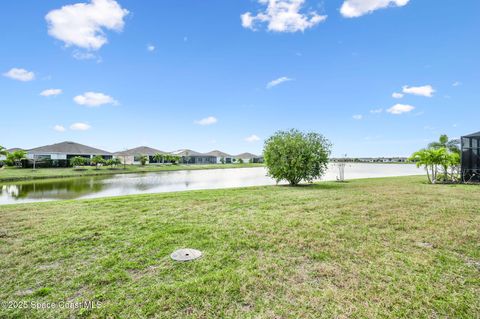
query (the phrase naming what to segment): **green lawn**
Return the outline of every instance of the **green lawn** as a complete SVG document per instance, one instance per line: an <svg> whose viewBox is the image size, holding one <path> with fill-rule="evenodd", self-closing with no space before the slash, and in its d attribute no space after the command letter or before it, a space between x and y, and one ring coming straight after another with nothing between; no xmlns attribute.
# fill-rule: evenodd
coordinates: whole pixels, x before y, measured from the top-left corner
<svg viewBox="0 0 480 319"><path fill-rule="evenodd" d="M237 168L263 166L263 164L209 164L207 165L148 165L144 166L134 165L127 165L125 169L122 165L115 169L108 167L102 167L98 169L94 167L85 167L81 170L75 170L72 168L44 168L35 170L6 167L0 170L0 182L35 179L72 177L81 176L108 175L126 173L133 173L152 172L163 171L186 170L212 169L229 168Z"/></svg>
<svg viewBox="0 0 480 319"><path fill-rule="evenodd" d="M326 182L302 187L275 186L201 191L5 206L0 206L0 301L32 302L36 303L95 300L101 303L100 308L89 310L41 310L0 308L0 318L61 318L78 317L101 318L374 318L480 318L480 187L468 185L426 185L424 176L359 180L343 183ZM169 259L170 252L181 247L197 248L205 252L202 259L188 263L176 263Z"/></svg>

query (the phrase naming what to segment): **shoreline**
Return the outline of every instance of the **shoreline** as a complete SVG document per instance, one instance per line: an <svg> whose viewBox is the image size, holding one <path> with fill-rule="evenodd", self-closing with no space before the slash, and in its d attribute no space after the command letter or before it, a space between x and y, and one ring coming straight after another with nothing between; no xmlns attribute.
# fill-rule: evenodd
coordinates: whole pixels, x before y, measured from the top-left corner
<svg viewBox="0 0 480 319"><path fill-rule="evenodd" d="M242 168L246 168L263 167L263 164L209 164L207 165L183 165L161 166L157 167L153 166L147 166L143 167L130 165L127 169L119 168L112 169L103 167L99 169L89 167L84 170L75 170L72 168L40 168L35 170L29 169L12 168L0 169L0 183L8 183L22 181L26 181L50 179L74 178L81 177L104 176L124 174L134 174L176 171L204 170L217 169ZM6 171L24 173L17 176L9 176L5 177L1 175ZM39 172L49 172L65 172L65 174L57 174L33 175Z"/></svg>

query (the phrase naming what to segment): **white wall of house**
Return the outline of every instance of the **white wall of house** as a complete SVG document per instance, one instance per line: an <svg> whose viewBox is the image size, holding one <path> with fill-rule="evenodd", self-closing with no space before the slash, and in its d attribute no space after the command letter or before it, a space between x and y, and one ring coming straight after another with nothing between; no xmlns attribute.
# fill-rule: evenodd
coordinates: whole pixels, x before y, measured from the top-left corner
<svg viewBox="0 0 480 319"><path fill-rule="evenodd" d="M124 164L129 165L136 164L140 164L139 162L135 162L134 160L134 156L132 155L125 156L119 155L118 156L114 156L114 158L116 158L120 159L121 163Z"/></svg>

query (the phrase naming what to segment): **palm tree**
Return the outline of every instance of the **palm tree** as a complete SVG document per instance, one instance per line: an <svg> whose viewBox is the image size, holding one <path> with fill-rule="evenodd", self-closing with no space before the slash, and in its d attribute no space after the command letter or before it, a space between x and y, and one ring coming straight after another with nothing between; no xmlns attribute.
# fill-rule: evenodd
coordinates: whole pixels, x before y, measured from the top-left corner
<svg viewBox="0 0 480 319"><path fill-rule="evenodd" d="M148 156L146 155L140 155L139 158L139 160L142 166L145 166L148 161Z"/></svg>
<svg viewBox="0 0 480 319"><path fill-rule="evenodd" d="M424 166L426 170L429 183L435 183L437 180L438 166L444 167L447 165L446 162L449 161L449 154L447 153L447 149L442 147L442 148L435 149L431 148L427 149L423 149L414 153L409 160L415 162L417 167Z"/></svg>
<svg viewBox="0 0 480 319"><path fill-rule="evenodd" d="M429 148L433 149L437 149L444 148L448 150L453 153L460 153L460 149L458 145L461 143L458 139L454 139L450 140L449 139L447 135L444 134L440 136L439 141L433 142L428 145Z"/></svg>
<svg viewBox="0 0 480 319"><path fill-rule="evenodd" d="M162 162L162 164L163 164L165 160L165 156L163 154L159 153L155 153L153 157L154 160L158 163Z"/></svg>
<svg viewBox="0 0 480 319"><path fill-rule="evenodd" d="M7 156L8 152L7 151L4 147L0 145L0 155L2 155Z"/></svg>

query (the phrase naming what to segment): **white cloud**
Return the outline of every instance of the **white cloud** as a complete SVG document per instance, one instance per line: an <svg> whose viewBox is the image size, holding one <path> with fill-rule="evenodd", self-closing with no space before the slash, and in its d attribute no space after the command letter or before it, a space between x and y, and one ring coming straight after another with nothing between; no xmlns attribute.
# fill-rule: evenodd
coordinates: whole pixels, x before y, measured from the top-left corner
<svg viewBox="0 0 480 319"><path fill-rule="evenodd" d="M78 60L88 60L97 59L98 62L102 61L100 60L102 59L95 54L90 52L85 52L77 50L76 49L73 53L73 57Z"/></svg>
<svg viewBox="0 0 480 319"><path fill-rule="evenodd" d="M363 119L363 115L357 114L358 115L353 115L352 118L356 120L362 120Z"/></svg>
<svg viewBox="0 0 480 319"><path fill-rule="evenodd" d="M48 89L43 91L39 94L42 96L48 97L50 96L54 96L58 95L62 93L62 90L60 89Z"/></svg>
<svg viewBox="0 0 480 319"><path fill-rule="evenodd" d="M266 87L269 89L281 84L285 82L292 81L293 79L286 77L280 77L280 78L273 80L268 83L267 83Z"/></svg>
<svg viewBox="0 0 480 319"><path fill-rule="evenodd" d="M151 45L147 45L147 50L150 52L156 51L154 50L156 49L155 46L150 44Z"/></svg>
<svg viewBox="0 0 480 319"><path fill-rule="evenodd" d="M86 106L91 107L96 107L107 104L118 105L118 102L110 96L106 95L102 93L92 92L87 92L82 95L74 96L74 100L77 104Z"/></svg>
<svg viewBox="0 0 480 319"><path fill-rule="evenodd" d="M21 68L13 68L3 74L6 77L16 80L25 82L34 80L35 79L35 75L34 73Z"/></svg>
<svg viewBox="0 0 480 319"><path fill-rule="evenodd" d="M48 24L48 33L53 37L64 42L66 46L75 46L89 50L98 50L108 42L104 29L121 32L124 26L124 17L129 13L128 10L124 9L114 0L91 0L91 3L79 3L63 6L62 8L50 11L45 17Z"/></svg>
<svg viewBox="0 0 480 319"><path fill-rule="evenodd" d="M397 104L391 107L392 108L387 109L387 112L395 115L399 115L401 114L410 112L415 109L415 107L410 105L402 104Z"/></svg>
<svg viewBox="0 0 480 319"><path fill-rule="evenodd" d="M194 123L200 125L205 126L214 124L218 122L217 118L213 117L214 116L210 116L199 120L194 121Z"/></svg>
<svg viewBox="0 0 480 319"><path fill-rule="evenodd" d="M56 131L59 132L65 132L66 130L64 126L60 125L56 125L52 128Z"/></svg>
<svg viewBox="0 0 480 319"><path fill-rule="evenodd" d="M256 142L260 140L260 139L257 135L253 134L245 138L245 142L246 141L250 143Z"/></svg>
<svg viewBox="0 0 480 319"><path fill-rule="evenodd" d="M373 114L378 114L383 112L383 109L381 108L377 109L374 109L370 110L370 113Z"/></svg>
<svg viewBox="0 0 480 319"><path fill-rule="evenodd" d="M343 17L352 18L359 17L366 14L371 13L379 9L396 6L400 7L404 6L408 4L409 0L345 0L342 5L340 11Z"/></svg>
<svg viewBox="0 0 480 319"><path fill-rule="evenodd" d="M395 91L392 95L393 98L398 99L403 98L404 96L404 94L396 92Z"/></svg>
<svg viewBox="0 0 480 319"><path fill-rule="evenodd" d="M85 131L90 129L92 127L88 124L79 122L77 123L73 123L70 127L71 130L80 131Z"/></svg>
<svg viewBox="0 0 480 319"><path fill-rule="evenodd" d="M456 81L451 85L455 87L462 85L463 84L459 81Z"/></svg>
<svg viewBox="0 0 480 319"><path fill-rule="evenodd" d="M435 91L431 85L424 85L426 86L413 87L407 86L403 86L403 93L408 94L418 95L419 96L432 97Z"/></svg>
<svg viewBox="0 0 480 319"><path fill-rule="evenodd" d="M247 12L241 15L242 27L255 30L258 23L266 23L268 31L283 32L291 32L304 31L309 28L313 27L323 21L326 20L327 16L318 14L317 12L313 11L306 13L301 13L300 11L306 0L258 0L259 4L267 6L265 10L260 12L256 15L252 15L252 12Z"/></svg>

